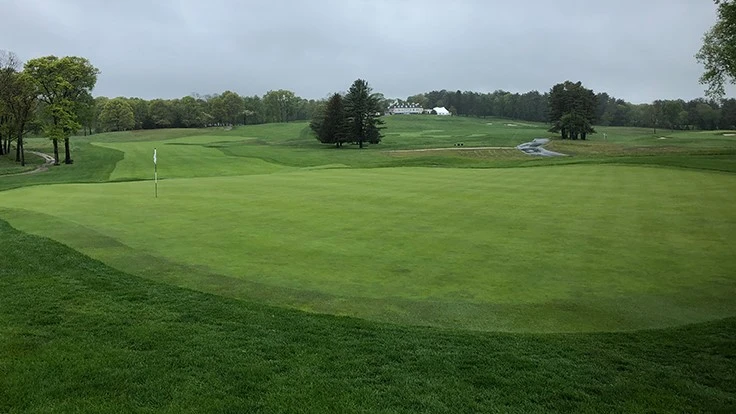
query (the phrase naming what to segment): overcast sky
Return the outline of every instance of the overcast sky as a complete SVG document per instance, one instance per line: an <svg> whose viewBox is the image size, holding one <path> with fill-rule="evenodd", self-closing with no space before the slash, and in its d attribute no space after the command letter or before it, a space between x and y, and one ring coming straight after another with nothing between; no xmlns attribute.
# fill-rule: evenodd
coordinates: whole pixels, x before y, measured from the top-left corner
<svg viewBox="0 0 736 414"><path fill-rule="evenodd" d="M244 95L262 94L272 89L288 89L306 98L321 98L332 92L346 90L355 78L362 78L388 97L401 97L437 89L490 92L499 88L515 92L548 91L553 84L566 80L581 81L588 87L636 103L673 98L690 99L703 96L704 87L697 82L703 68L693 58L701 44L703 34L716 20L715 6L711 0L516 0L512 1L472 0L292 0L253 1L217 0L0 0L0 48L16 52L24 60L49 54L86 56L101 72L94 95L176 98L194 93L207 94L231 90Z"/></svg>

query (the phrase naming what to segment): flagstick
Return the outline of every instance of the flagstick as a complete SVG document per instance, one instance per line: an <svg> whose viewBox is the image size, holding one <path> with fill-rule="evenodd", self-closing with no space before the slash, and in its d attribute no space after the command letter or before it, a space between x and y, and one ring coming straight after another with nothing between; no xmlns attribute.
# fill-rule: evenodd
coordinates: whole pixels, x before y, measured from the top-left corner
<svg viewBox="0 0 736 414"><path fill-rule="evenodd" d="M154 180L155 194L155 198L157 198L157 165L156 148L154 148Z"/></svg>

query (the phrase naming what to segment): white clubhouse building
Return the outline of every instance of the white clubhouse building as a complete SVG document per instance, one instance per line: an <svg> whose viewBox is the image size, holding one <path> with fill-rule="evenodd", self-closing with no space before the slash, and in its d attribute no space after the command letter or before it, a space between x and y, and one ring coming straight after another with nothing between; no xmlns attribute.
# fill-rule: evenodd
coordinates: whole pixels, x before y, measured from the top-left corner
<svg viewBox="0 0 736 414"><path fill-rule="evenodd" d="M401 104L395 103L390 106L388 110L388 114L393 115L409 115L414 114L433 113L440 116L450 116L451 114L446 108L442 107L436 107L432 109L423 109L419 104L413 103L403 103Z"/></svg>

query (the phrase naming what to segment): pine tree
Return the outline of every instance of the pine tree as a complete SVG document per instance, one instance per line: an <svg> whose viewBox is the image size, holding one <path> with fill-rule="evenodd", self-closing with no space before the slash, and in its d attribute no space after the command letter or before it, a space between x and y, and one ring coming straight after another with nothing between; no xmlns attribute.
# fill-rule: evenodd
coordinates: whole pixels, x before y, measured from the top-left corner
<svg viewBox="0 0 736 414"><path fill-rule="evenodd" d="M344 108L343 98L340 94L334 93L329 99L322 115L314 118L310 125L320 142L330 144L335 144L336 147L341 147L344 142L347 142L348 133L347 126L347 120Z"/></svg>
<svg viewBox="0 0 736 414"><path fill-rule="evenodd" d="M588 133L596 133L592 126L595 120L598 101L593 91L582 86L581 82L574 83L569 81L560 84L554 85L549 94L549 111L550 121L553 125L549 132L560 132L562 139L586 139Z"/></svg>
<svg viewBox="0 0 736 414"><path fill-rule="evenodd" d="M357 79L350 88L347 95L344 100L345 111L347 118L347 128L351 140L358 143L361 149L364 142L375 143L380 143L382 136L380 131L383 121L379 118L381 111L379 98L377 94L371 94L372 89L370 88L365 80Z"/></svg>

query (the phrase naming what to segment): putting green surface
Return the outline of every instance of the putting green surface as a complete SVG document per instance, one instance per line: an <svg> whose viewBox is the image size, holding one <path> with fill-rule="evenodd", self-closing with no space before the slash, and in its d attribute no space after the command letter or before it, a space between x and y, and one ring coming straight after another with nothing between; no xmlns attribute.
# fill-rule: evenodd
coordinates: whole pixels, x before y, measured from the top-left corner
<svg viewBox="0 0 736 414"><path fill-rule="evenodd" d="M319 170L298 170L272 165L274 174L164 180L159 184L159 198L154 200L152 182L76 184L30 187L3 192L0 198L0 215L20 230L48 236L125 271L195 289L309 310L397 322L485 330L528 331L610 331L669 326L736 315L736 259L733 254L736 246L736 177L730 174L658 168L595 165L483 170L404 168ZM112 174L121 178L137 174L123 159Z"/></svg>
<svg viewBox="0 0 736 414"><path fill-rule="evenodd" d="M243 137L222 137L194 136L164 141L97 143L95 145L123 152L125 157L118 163L109 180L120 181L152 178L152 160L153 148L158 148L157 156L162 166L161 176L165 178L174 178L235 175L266 174L284 170L286 167L264 161L258 158L234 157L224 157L222 152L218 149L204 146L213 142L224 144L230 142L244 142ZM170 153L174 155L173 159L169 157Z"/></svg>

